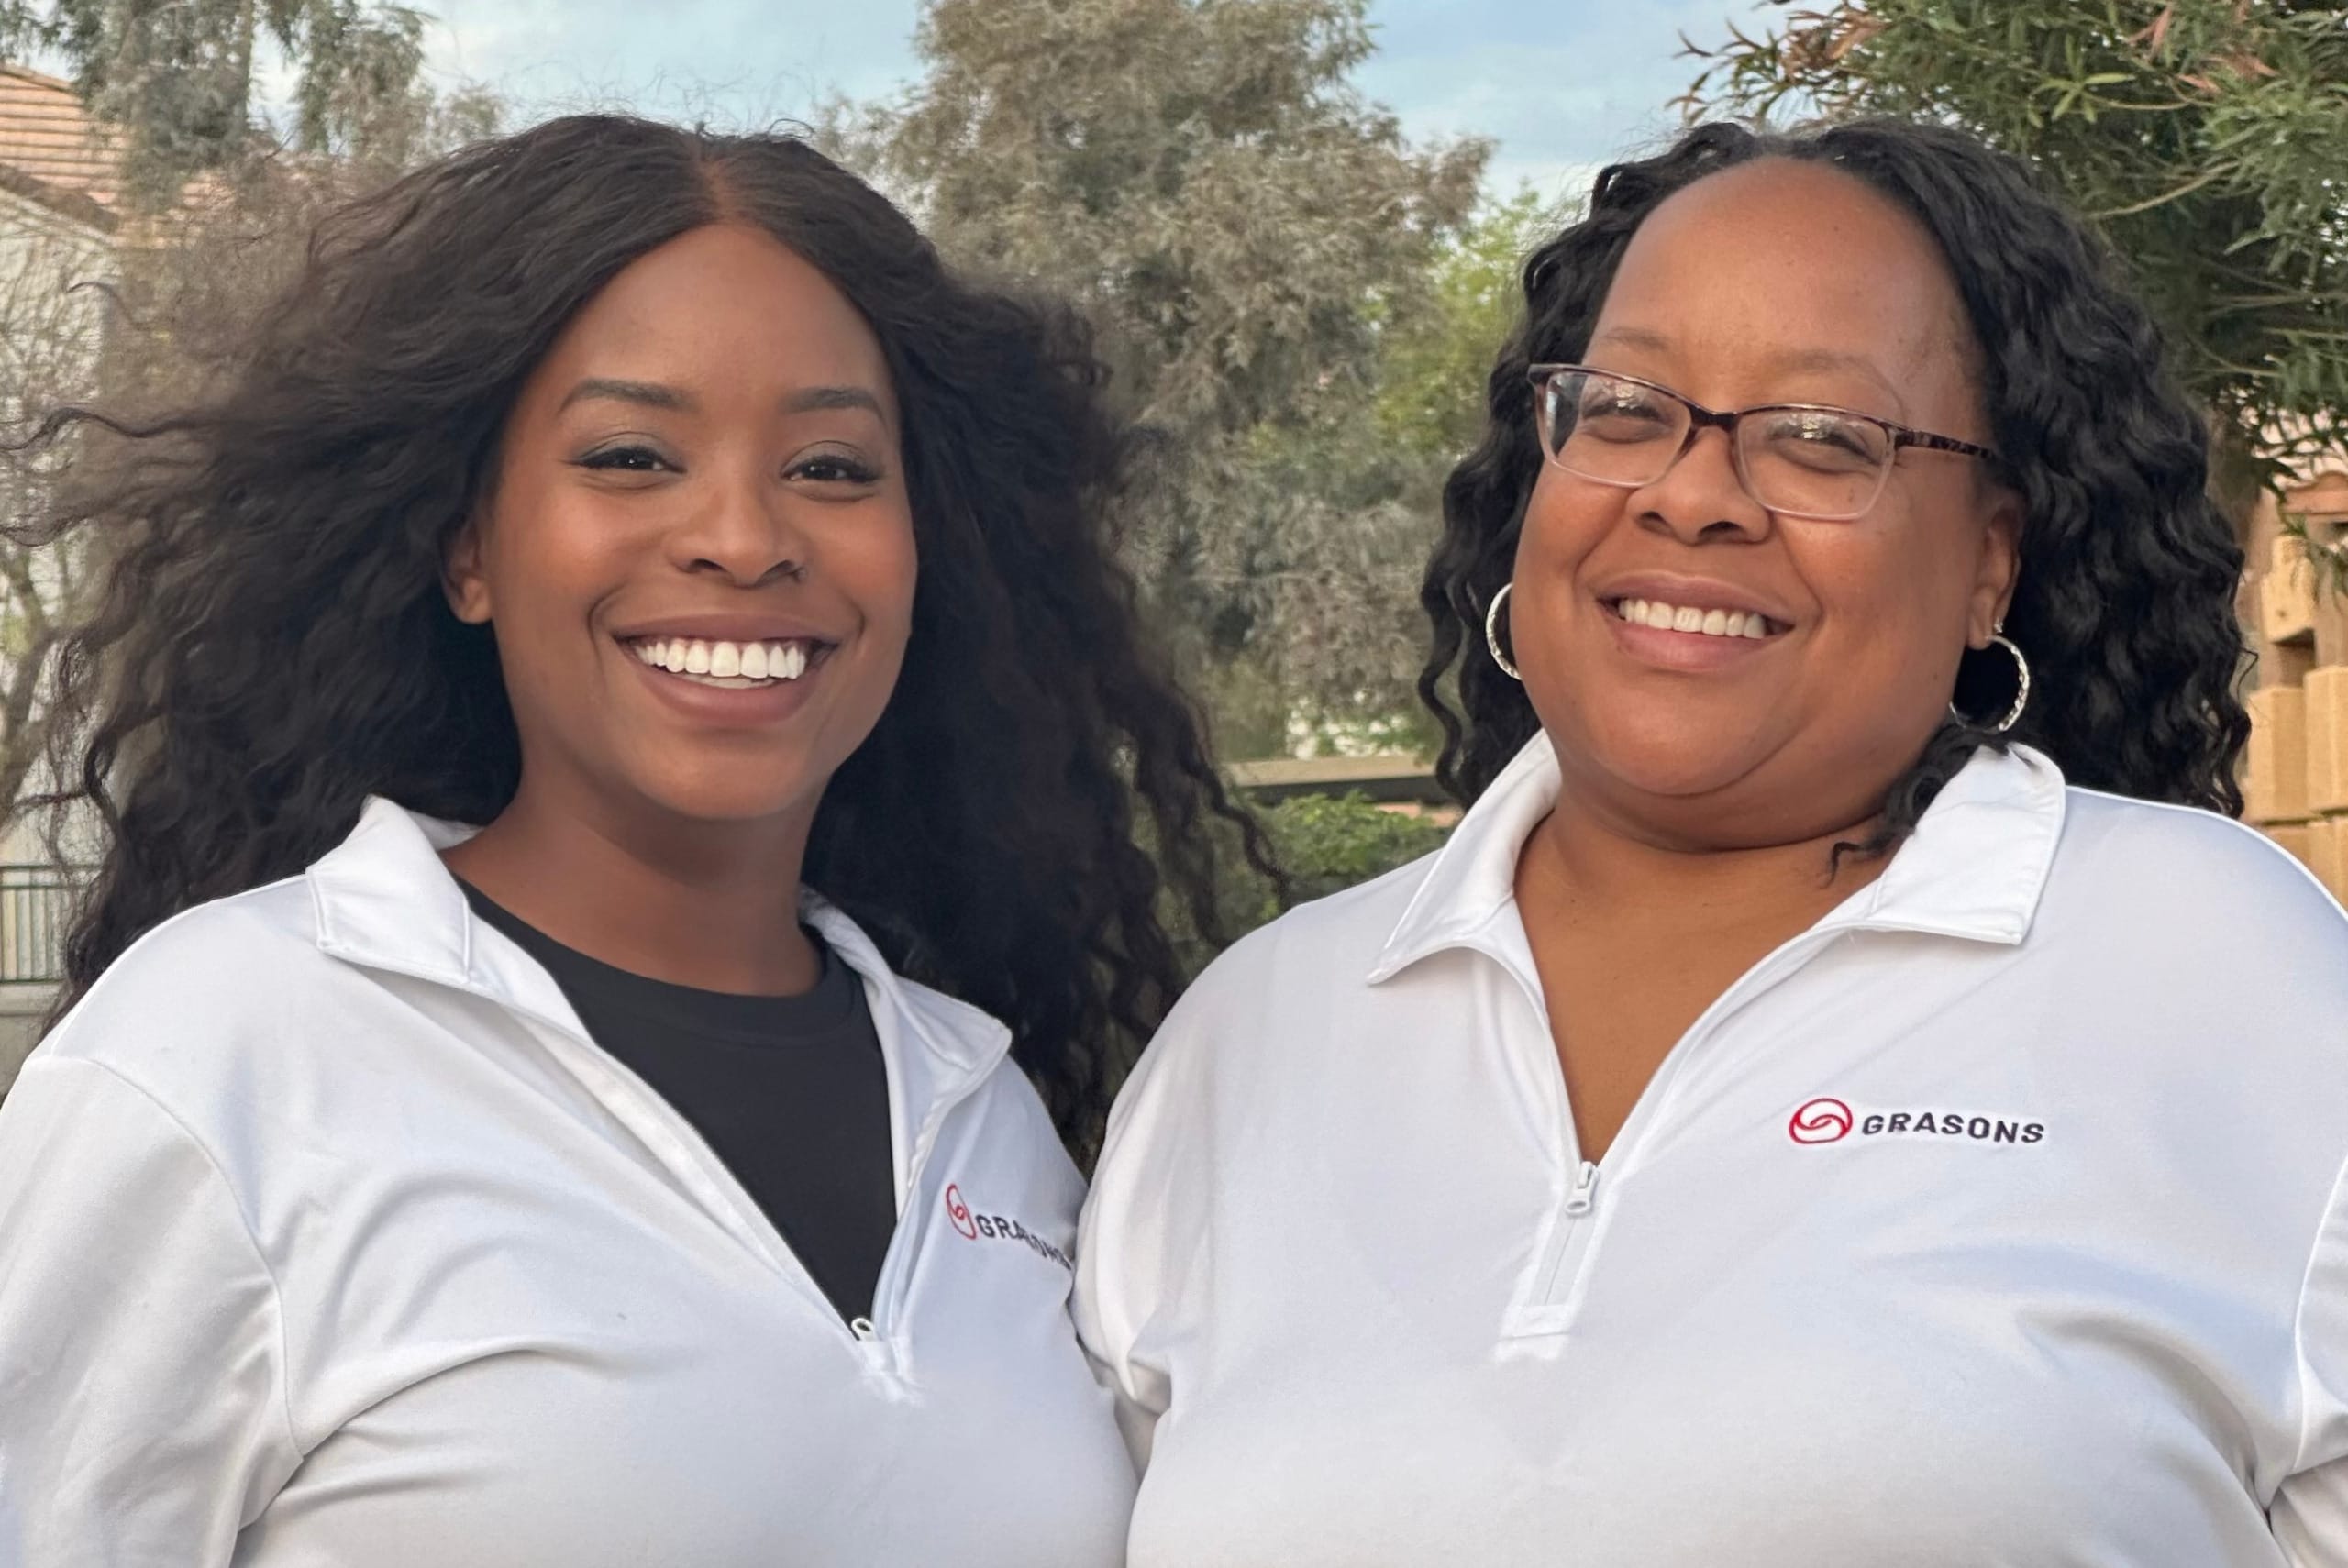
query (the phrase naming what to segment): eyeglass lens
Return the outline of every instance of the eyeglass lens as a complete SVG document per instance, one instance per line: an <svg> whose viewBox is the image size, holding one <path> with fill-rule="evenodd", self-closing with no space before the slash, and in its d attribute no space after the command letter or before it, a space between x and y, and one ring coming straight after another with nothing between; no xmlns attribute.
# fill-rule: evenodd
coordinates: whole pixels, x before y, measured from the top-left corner
<svg viewBox="0 0 2348 1568"><path fill-rule="evenodd" d="M1822 409L1756 409L1740 417L1734 430L1736 467L1753 500L1770 510L1814 518L1857 518L1874 503L1896 452L1888 432L1871 420ZM1559 467L1584 478L1628 489L1660 480L1682 453L1693 419L1689 407L1678 399L1638 382L1591 372L1568 371L1548 377L1539 397L1541 433L1547 454Z"/></svg>

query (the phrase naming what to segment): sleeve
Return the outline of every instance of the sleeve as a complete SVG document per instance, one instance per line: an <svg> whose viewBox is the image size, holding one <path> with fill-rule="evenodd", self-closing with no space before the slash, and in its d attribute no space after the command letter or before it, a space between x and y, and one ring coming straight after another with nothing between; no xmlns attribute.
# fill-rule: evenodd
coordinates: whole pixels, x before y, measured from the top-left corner
<svg viewBox="0 0 2348 1568"><path fill-rule="evenodd" d="M1135 1353L1137 1322L1146 1315L1147 1286L1130 1275L1135 1251L1123 1243L1133 1238L1136 1220L1104 1183L1116 1175L1104 1157L1080 1223L1074 1309L1078 1334L1096 1378L1113 1397L1117 1423L1138 1474L1146 1470L1156 1425L1170 1403L1171 1388L1168 1369Z"/></svg>
<svg viewBox="0 0 2348 1568"><path fill-rule="evenodd" d="M230 1562L239 1528L252 1520L300 1463L287 1411L282 1319L275 1285L219 1167L202 1144L159 1103L101 1064L36 1055L0 1108L0 1562L20 1568L207 1568Z"/></svg>
<svg viewBox="0 0 2348 1568"><path fill-rule="evenodd" d="M1119 1426L1138 1473L1147 1469L1157 1424L1171 1407L1175 1391L1170 1343L1188 1310L1189 1293L1202 1278L1206 1194L1198 1176L1211 1156L1205 1132L1189 1125L1202 1110L1173 1037L1185 1014L1180 1006L1119 1097L1080 1224L1074 1310L1078 1332L1096 1377L1113 1397Z"/></svg>
<svg viewBox="0 0 2348 1568"><path fill-rule="evenodd" d="M2302 1417L2300 1446L2291 1472L2283 1479L2270 1509L2270 1521L2285 1562L2294 1568L2348 1568L2348 1168L2343 1168L2320 1230L2302 1289L2296 1329Z"/></svg>

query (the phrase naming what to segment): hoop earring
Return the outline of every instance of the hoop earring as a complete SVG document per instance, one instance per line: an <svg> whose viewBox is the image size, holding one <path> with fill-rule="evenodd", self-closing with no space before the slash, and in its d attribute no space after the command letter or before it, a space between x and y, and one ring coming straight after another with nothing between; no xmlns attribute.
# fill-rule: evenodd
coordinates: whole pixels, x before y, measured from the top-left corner
<svg viewBox="0 0 2348 1568"><path fill-rule="evenodd" d="M2032 670L2022 651L2013 641L2003 635L2001 621L1990 639L1991 645L2003 648L2013 659L2018 675L2018 691L2011 707L1995 725L1984 726L1956 709L1953 701L1948 707L1952 716L1962 727L1977 729L1986 728L1988 733L2002 734L2011 731L2022 717L2032 693Z"/></svg>
<svg viewBox="0 0 2348 1568"><path fill-rule="evenodd" d="M1485 624L1488 649L1493 660L1504 673L1522 683L1522 676L1518 668L1501 650L1499 636L1499 619L1502 606L1506 603L1513 586L1512 580L1503 586L1491 601L1485 618Z"/></svg>

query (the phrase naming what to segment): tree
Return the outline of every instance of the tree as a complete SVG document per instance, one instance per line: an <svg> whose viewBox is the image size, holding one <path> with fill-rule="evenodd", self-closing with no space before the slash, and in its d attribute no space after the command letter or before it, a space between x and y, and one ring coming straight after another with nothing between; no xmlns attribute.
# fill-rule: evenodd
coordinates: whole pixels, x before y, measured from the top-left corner
<svg viewBox="0 0 2348 1568"><path fill-rule="evenodd" d="M1762 116L1786 105L1839 117L1872 112L1955 121L2039 166L2103 229L2163 326L2183 381L2216 414L2223 491L2241 507L2290 459L2348 439L2348 12L2335 0L1842 0L1789 14L1778 30L1696 52L1709 63L1685 101L1691 116L1715 111Z"/></svg>
<svg viewBox="0 0 2348 1568"><path fill-rule="evenodd" d="M1279 744L1291 706L1357 707L1364 679L1388 680L1381 656L1298 663L1295 654L1360 648L1363 616L1389 625L1415 616L1390 591L1398 550L1414 573L1432 524L1414 519L1404 550L1390 517L1368 513L1394 488L1369 436L1381 342L1427 309L1429 268L1472 209L1488 149L1478 141L1418 149L1350 82L1372 45L1364 0L931 0L917 35L927 74L903 100L869 114L847 138L880 178L907 197L950 255L979 268L1040 282L1080 301L1103 326L1107 353L1132 411L1166 436L1165 463L1132 512L1132 558L1157 611L1226 700L1249 684L1260 689L1255 745ZM1405 701L1387 683L1368 702L1389 709Z"/></svg>
<svg viewBox="0 0 2348 1568"><path fill-rule="evenodd" d="M104 348L105 291L115 271L104 246L63 226L0 222L0 524L34 517L46 509L72 457L72 447L29 446L21 438L50 407L86 394L96 374ZM70 625L85 587L84 564L69 554L0 542L0 803L18 801L41 752L41 694L50 656Z"/></svg>
<svg viewBox="0 0 2348 1568"><path fill-rule="evenodd" d="M1522 310L1521 273L1527 256L1568 221L1568 213L1527 189L1507 201L1486 204L1442 242L1428 270L1420 308L1379 331L1368 419L1358 406L1314 405L1315 419L1261 442L1249 469L1277 534L1313 542L1265 585L1277 661L1312 732L1329 750L1341 739L1383 749L1434 750L1441 737L1412 694L1425 654L1425 628L1417 596L1446 475L1482 435L1492 362ZM1300 527L1281 520L1314 508L1328 513Z"/></svg>
<svg viewBox="0 0 2348 1568"><path fill-rule="evenodd" d="M1432 278L1432 305L1411 328L1392 335L1385 348L1378 403L1379 424L1396 447L1446 469L1466 454L1480 436L1487 412L1487 383L1500 348L1523 309L1522 272L1530 253L1573 221L1576 213L1526 187L1506 201L1489 203L1444 247Z"/></svg>
<svg viewBox="0 0 2348 1568"><path fill-rule="evenodd" d="M93 113L126 132L126 181L135 202L149 208L170 206L190 178L224 168L280 141L306 154L369 153L404 162L410 142L426 137L434 113L445 109L421 84L423 11L370 0L0 0L0 58L37 44L66 56ZM294 121L282 138L261 123L255 97L256 52L266 42L279 47L296 70ZM460 114L482 101L477 93L459 95Z"/></svg>
<svg viewBox="0 0 2348 1568"><path fill-rule="evenodd" d="M497 101L476 89L444 101L411 84L397 105L378 104L370 134L347 153L306 155L255 141L181 192L178 204L117 225L110 244L72 228L0 225L0 823L7 822L27 797L47 742L45 700L50 652L86 611L85 595L100 576L83 544L49 544L41 525L61 484L102 481L115 446L77 428L39 439L43 421L62 406L95 403L131 418L188 400L238 360L249 342L249 325L302 265L312 227L327 208L394 177L415 162L495 127Z"/></svg>

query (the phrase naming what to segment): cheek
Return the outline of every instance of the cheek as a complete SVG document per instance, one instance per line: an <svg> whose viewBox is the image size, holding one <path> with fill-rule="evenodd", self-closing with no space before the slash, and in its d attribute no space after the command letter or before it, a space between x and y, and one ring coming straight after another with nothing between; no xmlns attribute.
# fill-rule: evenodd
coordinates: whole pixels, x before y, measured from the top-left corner
<svg viewBox="0 0 2348 1568"><path fill-rule="evenodd" d="M1977 541L1968 541L1962 519L1908 514L1839 529L1824 525L1795 529L1787 541L1797 569L1815 598L1821 613L1812 675L1827 675L1846 696L1876 709L1933 708L1944 699L1962 652L1974 582Z"/></svg>
<svg viewBox="0 0 2348 1568"><path fill-rule="evenodd" d="M1630 491L1583 480L1545 462L1527 503L1519 546L1519 560L1536 564L1544 571L1574 569L1609 533L1622 524Z"/></svg>
<svg viewBox="0 0 2348 1568"><path fill-rule="evenodd" d="M548 487L522 485L500 492L482 559L501 641L535 640L584 630L584 610L627 576L633 533L626 518L607 515L596 497L554 491Z"/></svg>
<svg viewBox="0 0 2348 1568"><path fill-rule="evenodd" d="M1787 535L1788 552L1801 578L1818 600L1823 620L1838 634L1866 635L1905 644L1961 635L1974 588L1979 544L1966 518L1917 512L1884 514L1853 525L1791 525Z"/></svg>
<svg viewBox="0 0 2348 1568"><path fill-rule="evenodd" d="M909 636L918 573L918 547L908 509L901 502L876 506L846 522L826 543L820 565L834 589L848 599L858 612L863 639L874 653L887 657L892 665Z"/></svg>
<svg viewBox="0 0 2348 1568"><path fill-rule="evenodd" d="M1545 465L1526 508L1512 570L1509 618L1512 642L1527 656L1540 662L1549 646L1567 632L1579 590L1578 584L1582 567L1600 543L1622 524L1628 492L1579 480Z"/></svg>

